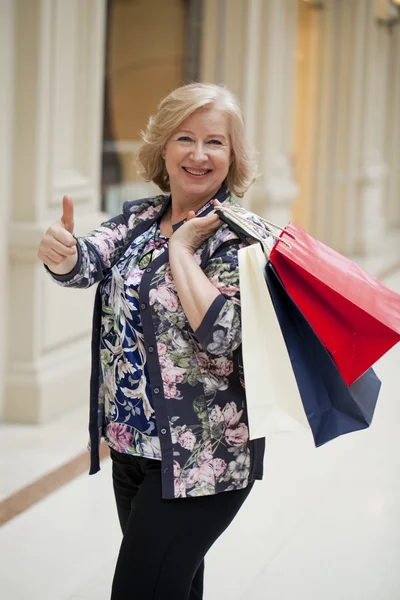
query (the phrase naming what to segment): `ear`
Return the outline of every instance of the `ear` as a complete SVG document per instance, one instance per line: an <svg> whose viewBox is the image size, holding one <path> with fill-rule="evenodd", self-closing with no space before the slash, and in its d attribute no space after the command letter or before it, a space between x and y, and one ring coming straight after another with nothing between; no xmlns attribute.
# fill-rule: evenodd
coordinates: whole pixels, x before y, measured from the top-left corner
<svg viewBox="0 0 400 600"><path fill-rule="evenodd" d="M161 152L161 155L162 159L166 160L165 159L165 147L164 147Z"/></svg>

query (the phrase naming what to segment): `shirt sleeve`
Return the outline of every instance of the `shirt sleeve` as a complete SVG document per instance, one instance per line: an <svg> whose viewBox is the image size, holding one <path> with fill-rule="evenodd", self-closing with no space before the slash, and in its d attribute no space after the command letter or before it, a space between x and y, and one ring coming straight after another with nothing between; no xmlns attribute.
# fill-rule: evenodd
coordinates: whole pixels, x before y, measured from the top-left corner
<svg viewBox="0 0 400 600"><path fill-rule="evenodd" d="M242 341L241 330L241 314L239 280L238 250L245 246L236 239L225 243L220 246L206 264L204 271L207 276L220 292L209 308L198 328L194 331L194 335L205 351L210 354L217 356L226 356L239 347Z"/></svg>
<svg viewBox="0 0 400 600"><path fill-rule="evenodd" d="M55 282L64 287L87 288L102 280L107 272L118 258L125 246L127 235L129 229L128 222L128 212L124 206L124 212L117 216L103 223L97 228L83 237L76 237L78 257L77 262L74 268L70 273L63 275L58 275L54 273L46 266L47 272Z"/></svg>

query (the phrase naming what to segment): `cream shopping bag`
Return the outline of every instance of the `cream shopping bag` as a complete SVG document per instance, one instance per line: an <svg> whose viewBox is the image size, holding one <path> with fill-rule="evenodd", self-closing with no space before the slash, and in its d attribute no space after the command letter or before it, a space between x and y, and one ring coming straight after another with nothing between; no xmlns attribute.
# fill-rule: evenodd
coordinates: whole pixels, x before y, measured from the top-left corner
<svg viewBox="0 0 400 600"><path fill-rule="evenodd" d="M309 427L285 343L264 276L266 257L259 243L242 248L238 252L241 301L242 329L242 344L244 375L250 439L256 439L273 433L293 431Z"/></svg>

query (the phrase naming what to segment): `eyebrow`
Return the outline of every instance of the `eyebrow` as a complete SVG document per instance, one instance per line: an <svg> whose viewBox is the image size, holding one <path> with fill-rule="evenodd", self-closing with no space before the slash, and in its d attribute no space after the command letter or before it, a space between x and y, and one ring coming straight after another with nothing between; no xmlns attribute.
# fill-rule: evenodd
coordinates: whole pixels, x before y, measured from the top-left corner
<svg viewBox="0 0 400 600"><path fill-rule="evenodd" d="M213 133L206 136L207 137L213 138L217 138L217 137L222 139L225 140L227 139L226 136L220 133ZM176 133L176 135L184 133L189 134L193 136L195 136L194 132L193 132L189 130L184 130L178 129Z"/></svg>

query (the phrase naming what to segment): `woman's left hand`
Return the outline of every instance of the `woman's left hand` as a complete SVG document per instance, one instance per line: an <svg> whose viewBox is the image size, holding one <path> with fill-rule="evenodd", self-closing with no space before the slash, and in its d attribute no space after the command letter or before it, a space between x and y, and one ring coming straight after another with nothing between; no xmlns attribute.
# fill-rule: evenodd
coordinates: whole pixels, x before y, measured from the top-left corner
<svg viewBox="0 0 400 600"><path fill-rule="evenodd" d="M203 217L196 217L195 211L189 211L186 223L180 226L171 237L169 243L169 250L177 248L186 250L193 254L198 247L214 233L222 224L222 222L216 213ZM219 203L216 200L214 204L216 208Z"/></svg>

